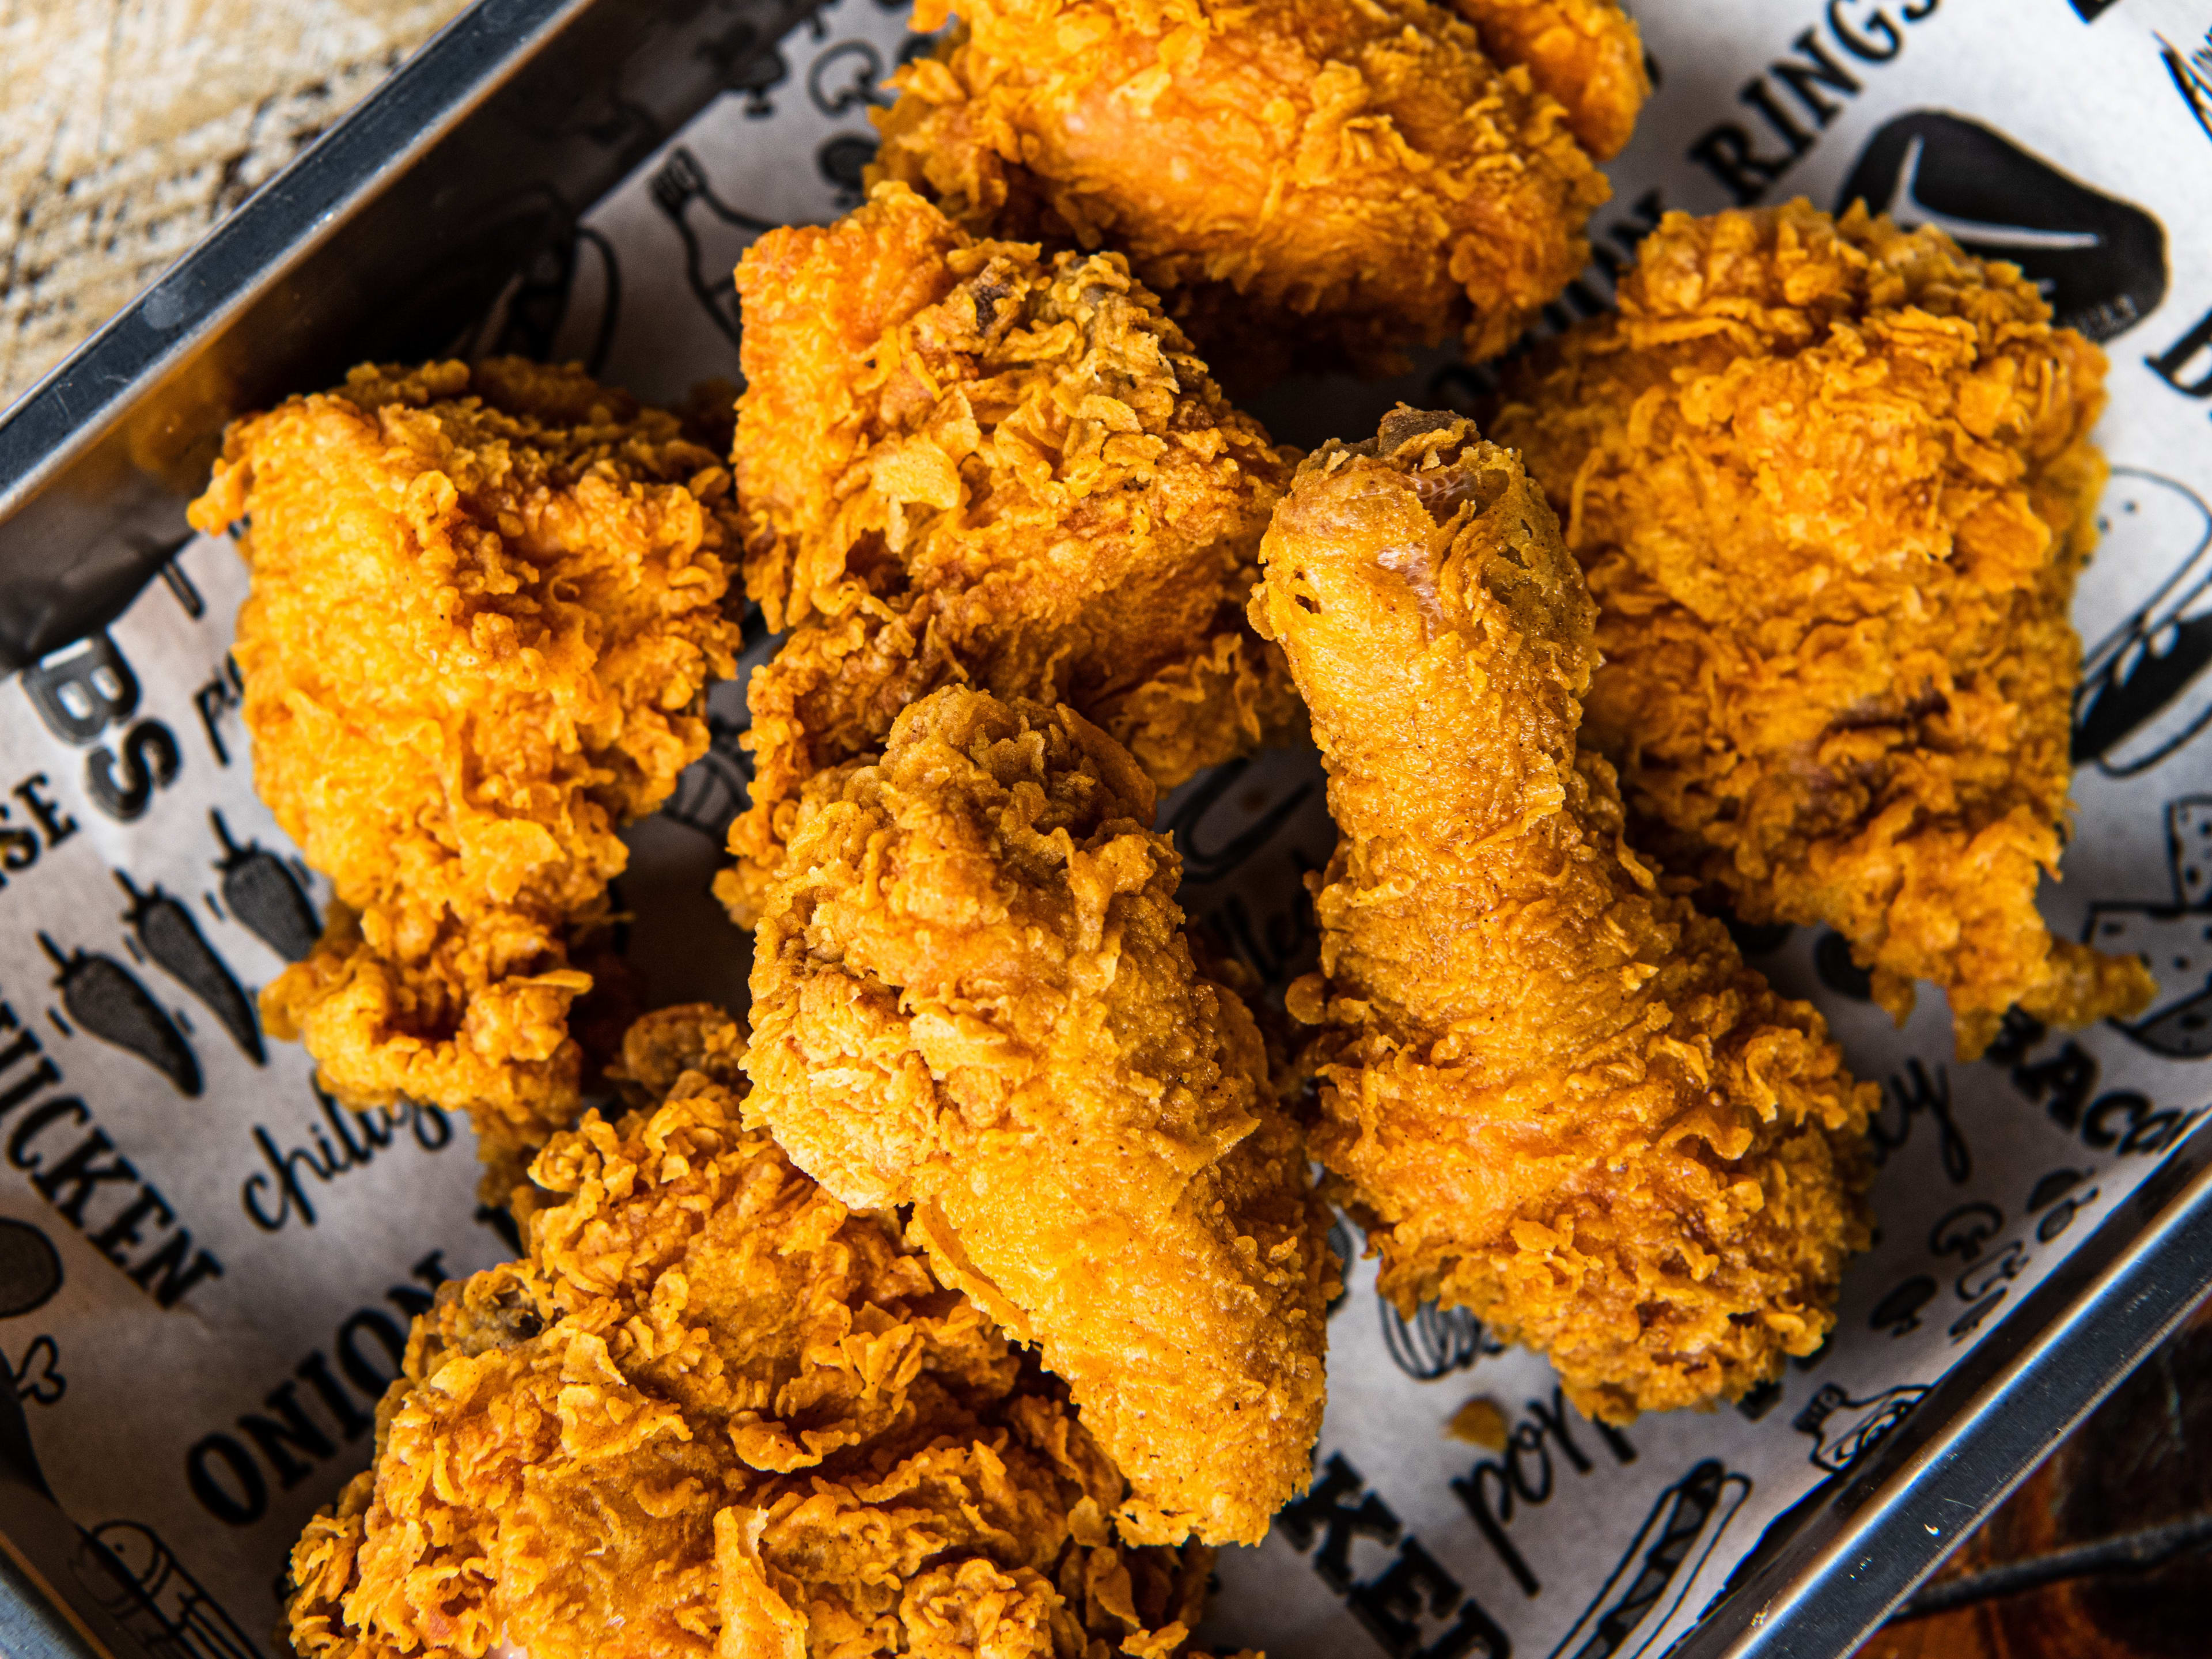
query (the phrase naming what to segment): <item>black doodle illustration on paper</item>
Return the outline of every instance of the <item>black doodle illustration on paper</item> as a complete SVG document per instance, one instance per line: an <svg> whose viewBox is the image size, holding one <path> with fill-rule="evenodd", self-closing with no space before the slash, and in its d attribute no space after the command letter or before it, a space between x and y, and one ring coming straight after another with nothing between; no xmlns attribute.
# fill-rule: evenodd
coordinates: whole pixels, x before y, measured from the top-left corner
<svg viewBox="0 0 2212 1659"><path fill-rule="evenodd" d="M781 50L772 44L764 50L760 31L750 21L740 21L699 49L721 71L726 90L743 95L744 115L750 119L763 119L775 112L775 102L769 94L789 78L789 66Z"/></svg>
<svg viewBox="0 0 2212 1659"><path fill-rule="evenodd" d="M738 252L757 236L775 227L774 222L744 212L722 200L713 189L695 155L679 145L647 183L653 203L674 226L684 246L686 278L694 295L717 328L735 345L741 338L741 319L732 274ZM693 210L696 205L714 219L744 234L741 239L719 239L728 244L726 252L708 257Z"/></svg>
<svg viewBox="0 0 2212 1659"><path fill-rule="evenodd" d="M2082 1183L2092 1179L2094 1170L2062 1168L2045 1173L2034 1185L2027 1201L2027 1212L2032 1216L2039 1216L2035 1232L2039 1242L2048 1245L2068 1231L2083 1209L2100 1197L2101 1189L2094 1185L2083 1189Z"/></svg>
<svg viewBox="0 0 2212 1659"><path fill-rule="evenodd" d="M131 972L112 957L80 949L67 952L42 930L38 941L58 969L54 982L68 1015L85 1033L134 1054L163 1073L180 1094L194 1099L203 1091L202 1073L191 1045L175 1023Z"/></svg>
<svg viewBox="0 0 2212 1659"><path fill-rule="evenodd" d="M15 1318L44 1306L58 1291L64 1279L59 1254L43 1231L30 1224L10 1218L0 1218L0 1319Z"/></svg>
<svg viewBox="0 0 2212 1659"><path fill-rule="evenodd" d="M2093 904L2084 928L2084 939L2107 953L2141 956L2159 981L2159 991L2148 1010L2133 1020L2112 1022L2137 1044L2169 1059L2198 1059L2212 1054L2212 796L2188 796L2169 802L2166 810L2170 901L2143 902L2106 902Z"/></svg>
<svg viewBox="0 0 2212 1659"><path fill-rule="evenodd" d="M1792 1421L1793 1428L1813 1437L1815 1444L1807 1455L1814 1467L1838 1474L1854 1467L1892 1434L1929 1390L1926 1384L1899 1384L1863 1399L1852 1398L1839 1384L1824 1384Z"/></svg>
<svg viewBox="0 0 2212 1659"><path fill-rule="evenodd" d="M748 803L754 758L738 742L745 729L716 714L708 714L709 744L705 753L678 776L675 790L661 811L664 815L719 843L726 838L731 823Z"/></svg>
<svg viewBox="0 0 2212 1659"><path fill-rule="evenodd" d="M1854 960L1850 942L1844 935L1832 929L1823 929L1814 946L1814 961L1816 974L1825 988L1843 998L1863 1004L1871 1002L1873 996L1871 971Z"/></svg>
<svg viewBox="0 0 2212 1659"><path fill-rule="evenodd" d="M1765 1416L1780 1400L1784 1390L1781 1378L1771 1377L1749 1388L1735 1402L1736 1412L1747 1421L1757 1422Z"/></svg>
<svg viewBox="0 0 2212 1659"><path fill-rule="evenodd" d="M2158 220L2141 208L2091 188L1990 127L1942 111L1917 110L1894 118L1877 130L1859 155L1836 200L1839 210L1857 200L1908 229L1931 225L1948 234L1972 254L2017 264L2045 295L2059 325L2075 328L2094 341L2118 336L2154 312L2166 294L2168 279L2165 233Z"/></svg>
<svg viewBox="0 0 2212 1659"><path fill-rule="evenodd" d="M805 81L810 102L820 114L832 118L874 106L888 107L895 100L884 87L885 71L881 54L873 44L865 40L844 40L817 54L810 64Z"/></svg>
<svg viewBox="0 0 2212 1659"><path fill-rule="evenodd" d="M155 573L189 620L198 622L206 615L205 599L175 557L193 539L190 532L166 544L149 546L142 543L143 550L163 554Z"/></svg>
<svg viewBox="0 0 2212 1659"><path fill-rule="evenodd" d="M1662 1492L1626 1550L1570 1632L1553 1650L1552 1659L1635 1659L1647 1651L1668 1622L1753 1487L1749 1476L1729 1469L1717 1459L1705 1459ZM1629 1646L1640 1628L1644 1639Z"/></svg>
<svg viewBox="0 0 2212 1659"><path fill-rule="evenodd" d="M841 211L858 207L865 198L865 170L875 157L879 145L873 137L840 133L824 141L817 149L815 158L817 173L836 191L836 204Z"/></svg>
<svg viewBox="0 0 2212 1659"><path fill-rule="evenodd" d="M15 1400L45 1406L58 1403L66 1394L67 1379L59 1370L59 1349L54 1336L42 1334L33 1340L21 1358L12 1367Z"/></svg>
<svg viewBox="0 0 2212 1659"><path fill-rule="evenodd" d="M1954 1185L1964 1185L1972 1175L1972 1149L1954 1115L1948 1068L1940 1064L1932 1072L1917 1057L1913 1057L1882 1086L1882 1103L1869 1123L1869 1148L1878 1167L1910 1141L1915 1120L1925 1117L1932 1125L1936 1139L1937 1159L1946 1176Z"/></svg>
<svg viewBox="0 0 2212 1659"><path fill-rule="evenodd" d="M532 256L495 308L500 325L482 353L488 356L520 356L544 362L554 356L556 341L570 314L584 249L593 254L599 277L598 313L582 361L586 372L596 377L601 374L619 321L623 291L619 257L611 240L593 228L573 225L566 234Z"/></svg>
<svg viewBox="0 0 2212 1659"><path fill-rule="evenodd" d="M149 892L141 892L125 872L118 869L114 875L132 903L123 918L147 957L182 985L217 1018L243 1053L257 1066L266 1063L264 1043L252 1001L218 954L201 933L189 910L156 884Z"/></svg>
<svg viewBox="0 0 2212 1659"><path fill-rule="evenodd" d="M220 874L223 900L231 915L287 962L299 962L313 952L322 931L305 888L283 858L250 840L242 848L233 838L220 811L212 811L210 818L222 852L214 866Z"/></svg>
<svg viewBox="0 0 2212 1659"><path fill-rule="evenodd" d="M2208 31L2204 42L2186 53L2160 34L2160 58L2177 92L2186 108L2208 138L2212 138L2212 31Z"/></svg>
<svg viewBox="0 0 2212 1659"><path fill-rule="evenodd" d="M1418 1381L1433 1381L1471 1367L1486 1354L1504 1352L1504 1345L1488 1338L1482 1322L1466 1309L1442 1309L1434 1302L1422 1303L1410 1320L1403 1316L1387 1297L1377 1296L1377 1306L1386 1348L1400 1371Z"/></svg>
<svg viewBox="0 0 2212 1659"><path fill-rule="evenodd" d="M2129 572L2143 571L2158 585L2087 647L2073 702L2072 759L2076 765L2094 763L2106 776L2130 777L2158 765L2212 722L2212 507L2187 483L2138 468L2116 467L2098 511L2100 576L2084 600L2114 593Z"/></svg>
<svg viewBox="0 0 2212 1659"><path fill-rule="evenodd" d="M263 1659L259 1650L153 1528L135 1521L112 1520L84 1532L76 1566L79 1581L100 1607L146 1645L148 1651L183 1659Z"/></svg>
<svg viewBox="0 0 2212 1659"><path fill-rule="evenodd" d="M1922 1327L1919 1313L1940 1292L1937 1280L1925 1274L1917 1274L1905 1279L1885 1294L1869 1315L1868 1322L1870 1329L1887 1332L1893 1338L1903 1336Z"/></svg>
<svg viewBox="0 0 2212 1659"><path fill-rule="evenodd" d="M1359 1250L1353 1228L1343 1215L1333 1216L1327 1242L1337 1264L1335 1282L1327 1299L1326 1312L1332 1316L1345 1302L1349 1294L1351 1267Z"/></svg>
<svg viewBox="0 0 2212 1659"><path fill-rule="evenodd" d="M1250 759L1238 759L1217 766L1193 782L1163 828L1172 838L1182 859L1185 884L1200 884L1218 880L1238 869L1262 848L1312 796L1317 785L1309 779L1276 801L1266 804L1255 820L1216 845L1204 832L1205 820L1250 770Z"/></svg>
<svg viewBox="0 0 2212 1659"><path fill-rule="evenodd" d="M1948 1328L1947 1335L1955 1341L1974 1332L2008 1297L2011 1283L2026 1269L2031 1256L2023 1241L2014 1237L1992 1248L1989 1241L2007 1225L2004 1212L1986 1200L1973 1200L1954 1207L1935 1223L1929 1234L1928 1248L1932 1255L1954 1258L1965 1263L1952 1285L1954 1296L1966 1306Z"/></svg>

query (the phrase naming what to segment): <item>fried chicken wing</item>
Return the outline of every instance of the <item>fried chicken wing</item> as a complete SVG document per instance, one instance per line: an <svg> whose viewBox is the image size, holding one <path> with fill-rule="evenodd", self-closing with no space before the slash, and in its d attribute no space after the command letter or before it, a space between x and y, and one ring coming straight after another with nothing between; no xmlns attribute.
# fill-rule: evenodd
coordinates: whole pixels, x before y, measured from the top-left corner
<svg viewBox="0 0 2212 1659"><path fill-rule="evenodd" d="M1381 1249L1381 1289L1407 1310L1430 1297L1472 1310L1498 1333L1547 1352L1577 1407L1604 1419L1738 1396L1824 1339L1845 1255L1867 1242L1857 1194L1858 1142L1877 1091L1850 1080L1817 1012L1776 995L1741 960L1725 929L1668 890L1628 843L1613 769L1576 743L1581 700L1596 665L1591 602L1549 509L1511 453L1481 441L1469 421L1400 409L1364 444L1328 444L1304 464L1268 533L1255 616L1286 647L1323 754L1340 842L1316 889L1322 968L1291 988L1291 1012L1321 1030L1309 1055L1323 1084L1314 1147Z"/></svg>
<svg viewBox="0 0 2212 1659"><path fill-rule="evenodd" d="M607 916L606 886L626 860L617 828L656 806L708 741L699 700L708 678L732 672L737 630L723 604L738 542L729 471L661 415L571 370L503 362L356 369L336 392L301 398L234 425L192 524L212 534L235 524L252 576L236 641L258 792L336 893L323 941L263 993L263 1016L275 1035L303 1037L328 1089L354 1106L410 1097L471 1113L488 1164L487 1194L502 1202L529 1150L577 1111L580 1052L568 1029L570 1005L592 985L576 951Z"/></svg>
<svg viewBox="0 0 2212 1659"><path fill-rule="evenodd" d="M1132 1484L1119 1521L1133 1542L1259 1541L1274 1510L1305 1486L1322 1409L1328 1212L1310 1190L1300 1133L1272 1092L1261 1034L1235 994L1196 973L1174 900L1181 865L1168 837L1152 833L1153 790L1123 749L1071 710L947 687L902 714L880 761L849 763L811 782L771 908L757 930L748 1108L828 1189L855 1206L908 1205L940 1278L968 1292L1067 1382L1085 1423Z"/></svg>
<svg viewBox="0 0 2212 1659"><path fill-rule="evenodd" d="M2154 988L2145 966L2051 938L2034 904L2039 875L2057 873L2069 786L2069 704L2081 653L2068 617L2106 470L2087 435L2103 404L2103 354L2073 331L2051 328L2046 303L2014 267L1976 260L1933 228L1908 233L1856 207L1838 223L1800 201L1781 209L1668 219L1644 244L1616 317L1583 325L1514 385L1493 430L1543 481L1600 605L1601 671L1588 702L1592 741L1620 765L1646 844L1668 865L1720 890L1746 921L1828 924L1846 937L1882 1005L1902 1021L1922 978L1948 993L1961 1057L1980 1054L2014 1003L2042 1020L2074 1025L2141 1009Z"/></svg>
<svg viewBox="0 0 2212 1659"><path fill-rule="evenodd" d="M642 1105L615 1124L593 1113L542 1152L526 1258L447 1285L413 1330L402 1379L379 1410L376 1462L308 1526L293 1554L289 1632L301 1659L510 1654L540 1659L990 1655L991 1659L1167 1659L1180 1653L1204 1598L1209 1552L1118 1548L1109 1524L1125 1484L1053 1381L1016 1352L977 1308L941 1282L886 1215L854 1212L793 1169L768 1137L739 1127L741 1031L724 1016L696 1007L664 1011L631 1030L624 1064Z"/></svg>
<svg viewBox="0 0 2212 1659"><path fill-rule="evenodd" d="M900 708L951 681L1071 702L1124 743L1164 787L1295 726L1299 716L1285 671L1245 626L1242 605L1256 576L1256 543L1291 466L1255 422L1229 408L1182 336L1116 255L1041 259L1035 246L974 240L907 190L888 185L835 227L772 231L749 249L737 276L746 318L736 461L746 521L745 580L773 626L793 633L748 688L756 762L750 805L731 834L738 864L718 888L742 922L755 920L805 778L880 745Z"/></svg>
<svg viewBox="0 0 2212 1659"><path fill-rule="evenodd" d="M1237 386L1261 383L1295 358L1316 366L1396 367L1402 346L1458 334L1476 359L1504 349L1588 259L1583 225L1608 191L1591 158L1623 141L1645 89L1634 27L1606 0L1469 0L1474 25L1429 0L959 0L964 28L936 56L901 70L899 102L877 118L883 143L872 174L925 190L971 232L1118 249ZM927 31L945 21L946 0L922 0L914 27Z"/></svg>

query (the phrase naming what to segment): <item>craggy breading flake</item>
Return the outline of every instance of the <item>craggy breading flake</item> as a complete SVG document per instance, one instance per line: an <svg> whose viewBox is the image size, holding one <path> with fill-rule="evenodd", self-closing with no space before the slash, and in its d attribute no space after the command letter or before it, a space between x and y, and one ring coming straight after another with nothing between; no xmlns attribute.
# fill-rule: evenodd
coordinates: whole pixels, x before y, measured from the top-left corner
<svg viewBox="0 0 2212 1659"><path fill-rule="evenodd" d="M2070 702L2081 655L2069 616L2107 469L2087 435L2103 406L2104 355L2075 331L2051 328L2046 303L2014 267L1974 259L1933 228L1908 233L1856 207L1838 222L1800 201L1779 209L1668 219L1643 244L1616 317L1581 326L1514 383L1493 435L1521 448L1560 514L1600 607L1597 641L1605 660L1588 701L1592 742L1620 765L1643 841L1667 866L1717 888L1746 921L1829 924L1847 938L1882 1005L1902 1021L1922 978L1948 993L1961 1057L1980 1054L2014 1003L2047 1022L2076 1025L2141 1009L2154 989L2144 964L2051 938L2034 906L2039 877L2057 872L2069 805Z"/></svg>
<svg viewBox="0 0 2212 1659"><path fill-rule="evenodd" d="M1316 888L1322 970L1292 986L1290 1012L1321 1030L1308 1057L1323 1081L1314 1148L1382 1252L1381 1290L1404 1309L1436 1297L1548 1355L1577 1407L1603 1419L1737 1397L1823 1340L1847 1253L1865 1246L1861 1139L1878 1089L1853 1082L1815 1010L1780 998L1741 958L1724 927L1664 888L1628 841L1613 768L1576 744L1581 699L1596 665L1591 601L1549 509L1511 452L1481 441L1469 421L1400 409L1363 445L1327 447L1307 462L1270 526L1255 615L1284 644L1308 702L1341 838Z"/></svg>
<svg viewBox="0 0 2212 1659"><path fill-rule="evenodd" d="M625 1047L628 1086L664 1097L612 1124L593 1113L539 1153L526 1258L447 1285L412 1332L403 1376L379 1410L376 1462L309 1525L293 1553L289 1633L301 1659L475 1658L497 1650L536 1659L803 1659L804 1655L1067 1659L1179 1656L1204 1600L1209 1552L1118 1548L1108 1524L1125 1486L1054 1382L1017 1352L976 1307L940 1282L887 1215L852 1212L793 1168L769 1138L739 1127L738 1028L712 1008L664 1010L633 1028Z"/></svg>
<svg viewBox="0 0 2212 1659"><path fill-rule="evenodd" d="M488 1164L487 1195L502 1202L529 1150L576 1114L581 1054L568 1027L571 1004L592 984L577 956L607 915L606 884L626 861L617 829L658 805L708 739L700 702L708 679L732 672L738 631L725 603L738 540L729 471L663 415L566 369L506 361L356 369L343 386L236 422L191 522L210 534L237 523L253 580L236 641L258 791L337 895L320 945L264 991L263 1014L275 1035L304 1037L327 1088L357 1107L410 1097L471 1113Z"/></svg>
<svg viewBox="0 0 2212 1659"><path fill-rule="evenodd" d="M1395 367L1402 347L1458 334L1478 360L1504 349L1587 261L1583 222L1608 191L1593 161L1623 143L1647 88L1634 26L1607 0L1468 0L1468 20L1427 0L923 0L914 27L927 31L957 9L964 25L938 53L899 71L900 101L877 120L884 137L872 178L894 179L929 193L972 233L1119 250L1238 386L1262 382L1291 362Z"/></svg>
<svg viewBox="0 0 2212 1659"><path fill-rule="evenodd" d="M1034 246L975 240L903 188L888 185L835 226L775 230L749 248L737 277L747 318L735 462L745 507L747 586L788 641L749 687L756 764L750 807L731 831L737 866L717 887L742 923L755 921L806 777L880 745L900 708L947 682L1070 702L1115 735L1164 787L1297 726L1297 702L1279 660L1244 625L1242 604L1256 577L1256 543L1291 465L1256 423L1229 408L1177 330L1116 255L1041 260Z"/></svg>
<svg viewBox="0 0 2212 1659"><path fill-rule="evenodd" d="M1305 1486L1322 1407L1328 1212L1310 1190L1302 1136L1273 1095L1261 1033L1235 994L1197 974L1174 898L1181 864L1168 837L1152 832L1152 789L1122 749L1072 711L950 687L902 713L881 758L825 773L808 785L786 868L757 933L748 1109L830 1190L857 1205L908 1204L941 1278L966 1290L1066 1380L1086 1425L1131 1480L1122 1534L1135 1541L1259 1541L1273 1511Z"/></svg>

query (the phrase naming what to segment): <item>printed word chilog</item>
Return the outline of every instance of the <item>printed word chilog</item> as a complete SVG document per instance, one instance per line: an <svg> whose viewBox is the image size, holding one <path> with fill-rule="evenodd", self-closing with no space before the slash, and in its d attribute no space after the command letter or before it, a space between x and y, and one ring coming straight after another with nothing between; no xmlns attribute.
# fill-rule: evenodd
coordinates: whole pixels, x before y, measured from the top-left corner
<svg viewBox="0 0 2212 1659"><path fill-rule="evenodd" d="M312 1145L283 1148L266 1127L256 1124L252 1137L266 1166L247 1176L240 1187L240 1202L249 1219L262 1231L277 1232L296 1216L305 1226L315 1226L318 1217L306 1180L322 1185L367 1166L404 1130L423 1152L437 1152L451 1144L453 1130L446 1113L435 1106L409 1102L366 1111L347 1110L317 1085L314 1089L322 1121L311 1123L306 1133Z"/></svg>

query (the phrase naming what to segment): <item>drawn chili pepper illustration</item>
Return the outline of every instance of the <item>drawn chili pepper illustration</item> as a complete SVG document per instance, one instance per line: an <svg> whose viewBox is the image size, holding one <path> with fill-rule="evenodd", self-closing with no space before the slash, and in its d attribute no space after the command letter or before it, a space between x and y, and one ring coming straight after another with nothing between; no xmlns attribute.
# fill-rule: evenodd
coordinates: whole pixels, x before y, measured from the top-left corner
<svg viewBox="0 0 2212 1659"><path fill-rule="evenodd" d="M234 842L219 811L210 814L225 855L216 866L221 875L223 899L234 915L287 961L301 961L311 953L322 931L311 902L283 859L251 841L242 848Z"/></svg>
<svg viewBox="0 0 2212 1659"><path fill-rule="evenodd" d="M125 872L118 870L115 877L133 902L124 916L147 955L212 1012L256 1066L266 1062L263 1042L252 1003L216 951L204 939L188 908L156 885L150 894L140 892Z"/></svg>
<svg viewBox="0 0 2212 1659"><path fill-rule="evenodd" d="M125 965L107 956L80 950L68 955L42 930L40 943L60 970L55 981L68 1014L89 1034L135 1054L166 1074L179 1091L188 1097L197 1097L202 1091L202 1073L190 1043L153 997Z"/></svg>

